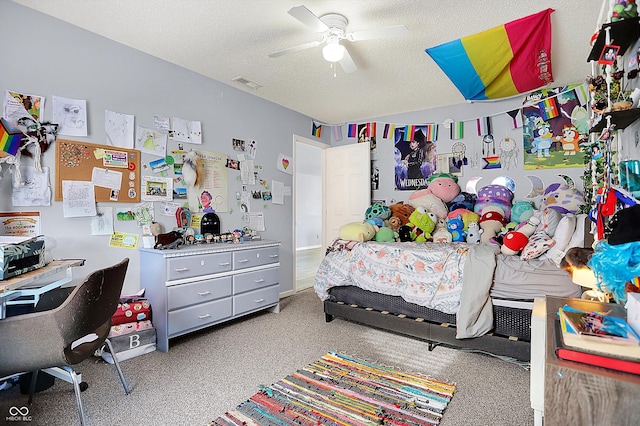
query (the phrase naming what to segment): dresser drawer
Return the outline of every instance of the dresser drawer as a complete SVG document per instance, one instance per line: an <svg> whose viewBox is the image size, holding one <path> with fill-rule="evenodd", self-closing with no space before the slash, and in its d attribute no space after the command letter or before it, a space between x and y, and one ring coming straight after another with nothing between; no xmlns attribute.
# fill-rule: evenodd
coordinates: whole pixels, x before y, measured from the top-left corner
<svg viewBox="0 0 640 426"><path fill-rule="evenodd" d="M268 248L253 249L237 251L233 253L233 268L234 270L258 266L279 262L279 247L266 247Z"/></svg>
<svg viewBox="0 0 640 426"><path fill-rule="evenodd" d="M232 284L232 279L230 276L220 278L212 279L172 286L168 287L168 298L167 309L171 310L199 303L211 301L222 297L231 296Z"/></svg>
<svg viewBox="0 0 640 426"><path fill-rule="evenodd" d="M167 276L169 281L182 279L230 271L232 266L231 261L231 253L218 253L214 254L206 254L173 258L168 259L167 264Z"/></svg>
<svg viewBox="0 0 640 426"><path fill-rule="evenodd" d="M279 299L279 285L277 284L272 286L244 293L233 297L233 314L238 315L260 309L267 306L277 303Z"/></svg>
<svg viewBox="0 0 640 426"><path fill-rule="evenodd" d="M252 272L242 273L233 276L233 294L237 294L252 290L269 286L279 283L279 270L278 266L273 268L265 269Z"/></svg>
<svg viewBox="0 0 640 426"><path fill-rule="evenodd" d="M169 336L184 331L202 327L208 324L222 320L231 317L232 313L232 301L230 297L188 307L174 311L168 313L168 332Z"/></svg>

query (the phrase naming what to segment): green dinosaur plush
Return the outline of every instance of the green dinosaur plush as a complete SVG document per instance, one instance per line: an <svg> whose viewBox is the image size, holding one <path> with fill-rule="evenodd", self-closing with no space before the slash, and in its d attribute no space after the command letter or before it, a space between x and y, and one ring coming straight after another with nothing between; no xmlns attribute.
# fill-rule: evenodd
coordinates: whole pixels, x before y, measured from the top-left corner
<svg viewBox="0 0 640 426"><path fill-rule="evenodd" d="M393 242L397 240L399 236L398 232L396 232L392 229L388 227L380 227L373 238L377 242Z"/></svg>
<svg viewBox="0 0 640 426"><path fill-rule="evenodd" d="M424 207L418 206L410 216L407 225L411 227L410 234L412 241L421 242L425 242L432 238L431 232L435 229L436 223L436 216L432 213L430 214Z"/></svg>

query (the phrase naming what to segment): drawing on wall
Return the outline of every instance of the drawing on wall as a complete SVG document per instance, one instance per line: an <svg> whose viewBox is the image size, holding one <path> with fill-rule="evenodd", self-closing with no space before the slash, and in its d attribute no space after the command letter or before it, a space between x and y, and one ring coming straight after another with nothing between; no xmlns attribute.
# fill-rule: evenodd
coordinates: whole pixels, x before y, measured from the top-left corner
<svg viewBox="0 0 640 426"><path fill-rule="evenodd" d="M173 181L171 178L167 178L154 176L142 176L142 190L141 199L144 201L171 201L173 198Z"/></svg>
<svg viewBox="0 0 640 426"><path fill-rule="evenodd" d="M86 100L77 100L54 95L52 98L53 102L53 122L59 124L58 134L62 135L77 136L87 136L87 119Z"/></svg>
<svg viewBox="0 0 640 426"><path fill-rule="evenodd" d="M201 123L198 121L191 121L175 117L171 117L171 128L169 131L169 138L177 142L198 144L202 144Z"/></svg>
<svg viewBox="0 0 640 426"><path fill-rule="evenodd" d="M426 126L405 126L407 127L396 128L394 136L395 146L394 152L395 158L395 190L415 190L422 189L427 187L427 178L437 170L437 157L436 146L434 142L426 140Z"/></svg>
<svg viewBox="0 0 640 426"><path fill-rule="evenodd" d="M280 153L277 158L276 163L276 167L279 171L292 175L293 173L293 160L292 158Z"/></svg>
<svg viewBox="0 0 640 426"><path fill-rule="evenodd" d="M187 194L189 207L192 212L197 212L203 209L201 196L203 191L208 191L211 196L209 203L211 208L217 212L228 212L228 180L227 155L220 153L200 151L195 152L202 161L204 173L203 184L198 188L188 187Z"/></svg>
<svg viewBox="0 0 640 426"><path fill-rule="evenodd" d="M51 192L48 167L42 167L42 172L37 172L33 166L20 166L20 181L17 186L14 181L12 196L12 204L14 207L23 206L51 206Z"/></svg>
<svg viewBox="0 0 640 426"><path fill-rule="evenodd" d="M588 113L585 106L588 99L588 94L583 84L569 86L538 90L528 95L525 99L522 111L523 115L524 163L524 170L532 170L546 168L561 168L584 167L583 157L579 141L588 139Z"/></svg>
<svg viewBox="0 0 640 426"><path fill-rule="evenodd" d="M25 94L7 90L5 93L5 99L3 107L3 116L11 126L15 126L20 118L27 117L34 119L39 123L44 113L44 106L45 98L41 96Z"/></svg>
<svg viewBox="0 0 640 426"><path fill-rule="evenodd" d="M136 131L135 148L145 153L158 156L165 157L166 153L167 135L158 131L157 130L141 126L137 126Z"/></svg>
<svg viewBox="0 0 640 426"><path fill-rule="evenodd" d="M127 149L133 149L134 145L134 116L132 115L105 110L105 127L106 141L107 145L119 147Z"/></svg>

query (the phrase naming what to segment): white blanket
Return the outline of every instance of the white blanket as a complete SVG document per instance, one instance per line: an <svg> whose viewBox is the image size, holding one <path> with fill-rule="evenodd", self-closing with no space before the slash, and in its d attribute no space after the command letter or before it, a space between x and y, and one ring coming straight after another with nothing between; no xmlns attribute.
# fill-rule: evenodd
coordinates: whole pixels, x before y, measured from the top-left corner
<svg viewBox="0 0 640 426"><path fill-rule="evenodd" d="M349 245L350 250L336 250L328 253L319 268L313 287L321 299L326 300L330 287L353 285L370 291L402 297L407 301L450 314L457 314L457 338L477 337L489 331L493 324L493 312L489 295L495 264L495 245L469 245L465 243L380 243L371 241Z"/></svg>

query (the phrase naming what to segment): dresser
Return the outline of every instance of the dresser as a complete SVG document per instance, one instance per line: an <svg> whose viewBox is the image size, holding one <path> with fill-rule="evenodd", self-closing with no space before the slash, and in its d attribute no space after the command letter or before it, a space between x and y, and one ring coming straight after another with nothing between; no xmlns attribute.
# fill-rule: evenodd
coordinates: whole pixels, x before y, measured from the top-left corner
<svg viewBox="0 0 640 426"><path fill-rule="evenodd" d="M265 309L270 309L277 313L279 309L279 241L252 241L238 244L224 243L187 246L172 250L140 249L140 287L144 289L152 309L152 322L157 332L157 349L167 353L169 346L169 339Z"/></svg>
<svg viewBox="0 0 640 426"><path fill-rule="evenodd" d="M637 395L640 388L640 376L625 373L560 359L555 354L555 334L554 322L557 317L558 309L566 303L578 309L598 311L607 311L607 304L592 301L548 296L544 299L536 300L532 319L531 390L531 401L535 416L534 424L547 426L560 425L636 425L640 416L640 406L637 402Z"/></svg>

